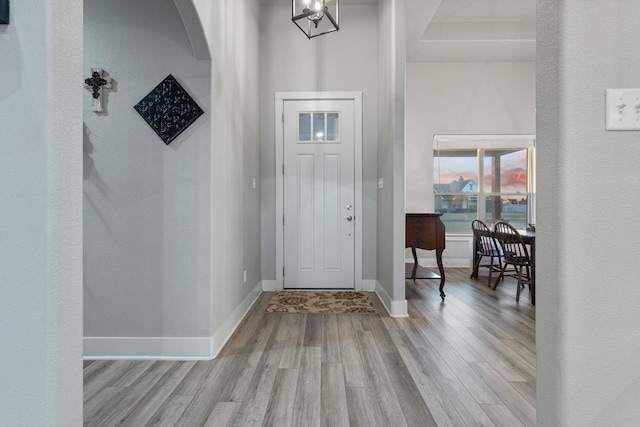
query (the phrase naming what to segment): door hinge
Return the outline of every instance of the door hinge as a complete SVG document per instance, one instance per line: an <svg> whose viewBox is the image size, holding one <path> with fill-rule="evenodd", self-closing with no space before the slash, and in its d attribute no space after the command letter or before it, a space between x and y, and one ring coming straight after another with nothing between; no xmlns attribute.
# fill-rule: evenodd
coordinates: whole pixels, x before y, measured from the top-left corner
<svg viewBox="0 0 640 427"><path fill-rule="evenodd" d="M285 275L285 269L283 266L282 272L283 278Z"/></svg>
<svg viewBox="0 0 640 427"><path fill-rule="evenodd" d="M285 218L283 214L282 220L282 224L284 227L285 222Z"/></svg>
<svg viewBox="0 0 640 427"><path fill-rule="evenodd" d="M282 164L282 175L284 175L284 164Z"/></svg>
<svg viewBox="0 0 640 427"><path fill-rule="evenodd" d="M284 124L285 120L285 115L283 111L282 113L282 121Z"/></svg>

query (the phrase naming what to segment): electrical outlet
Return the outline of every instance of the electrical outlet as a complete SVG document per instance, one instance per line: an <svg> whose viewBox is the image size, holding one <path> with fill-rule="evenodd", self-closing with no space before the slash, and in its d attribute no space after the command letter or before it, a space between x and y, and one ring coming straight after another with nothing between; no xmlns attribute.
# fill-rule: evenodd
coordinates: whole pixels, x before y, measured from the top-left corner
<svg viewBox="0 0 640 427"><path fill-rule="evenodd" d="M256 179L257 178L253 177L252 186L254 190L256 187Z"/></svg>
<svg viewBox="0 0 640 427"><path fill-rule="evenodd" d="M384 185L383 179L381 176L378 180L378 189L382 189Z"/></svg>
<svg viewBox="0 0 640 427"><path fill-rule="evenodd" d="M247 272L248 271L244 270L243 275L243 283L246 284L247 282Z"/></svg>

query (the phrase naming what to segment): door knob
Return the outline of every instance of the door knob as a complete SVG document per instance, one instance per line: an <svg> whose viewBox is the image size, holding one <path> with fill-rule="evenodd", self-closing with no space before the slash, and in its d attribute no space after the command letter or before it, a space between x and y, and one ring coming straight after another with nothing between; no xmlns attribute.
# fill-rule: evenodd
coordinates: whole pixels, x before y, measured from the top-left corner
<svg viewBox="0 0 640 427"><path fill-rule="evenodd" d="M345 218L349 221L352 221L353 220L353 216L350 215Z"/></svg>

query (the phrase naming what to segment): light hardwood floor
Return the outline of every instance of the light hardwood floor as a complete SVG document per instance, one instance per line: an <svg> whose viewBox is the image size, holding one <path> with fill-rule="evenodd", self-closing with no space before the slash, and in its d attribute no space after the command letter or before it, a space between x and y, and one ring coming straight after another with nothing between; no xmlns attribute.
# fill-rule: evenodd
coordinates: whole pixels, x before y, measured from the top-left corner
<svg viewBox="0 0 640 427"><path fill-rule="evenodd" d="M106 361L84 362L84 418L86 426L332 426L534 426L536 418L535 401L536 356L535 351L535 308L529 303L529 290L524 290L519 304L515 302L516 281L508 277L495 292L486 286L486 275L471 281L468 269L447 269L446 302L441 302L436 281L405 282L410 318L390 318L377 299L378 315L339 315L263 313L271 293L264 293L218 357L212 361L184 362L148 361Z"/></svg>

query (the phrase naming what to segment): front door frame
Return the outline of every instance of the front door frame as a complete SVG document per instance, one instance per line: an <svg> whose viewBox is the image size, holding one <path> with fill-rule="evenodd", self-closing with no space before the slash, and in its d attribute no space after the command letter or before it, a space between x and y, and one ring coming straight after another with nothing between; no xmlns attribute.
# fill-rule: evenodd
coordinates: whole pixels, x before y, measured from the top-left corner
<svg viewBox="0 0 640 427"><path fill-rule="evenodd" d="M350 91L333 91L329 92L275 92L275 137L276 145L275 149L276 157L275 165L276 201L276 278L275 290L284 290L284 229L283 225L284 211L284 181L283 177L284 157L284 101L313 100L352 100L354 104L354 174L355 206L355 226L354 281L355 291L363 290L362 267L362 190L363 186L362 179L363 138L362 119L362 92Z"/></svg>

